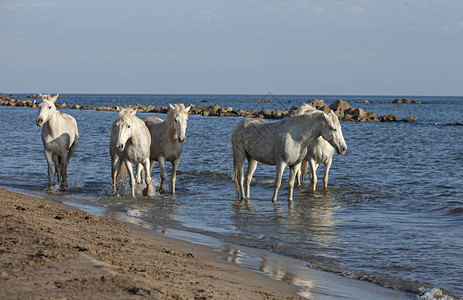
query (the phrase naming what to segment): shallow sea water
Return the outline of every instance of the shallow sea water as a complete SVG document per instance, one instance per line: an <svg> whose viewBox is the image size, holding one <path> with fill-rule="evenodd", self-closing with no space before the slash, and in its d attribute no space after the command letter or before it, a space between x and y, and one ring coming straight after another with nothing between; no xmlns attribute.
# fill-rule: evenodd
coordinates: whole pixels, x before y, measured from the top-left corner
<svg viewBox="0 0 463 300"><path fill-rule="evenodd" d="M79 124L80 142L68 168L70 191L46 194L47 176L39 128L34 125L38 109L0 106L0 186L65 201L76 201L91 206L121 210L154 226L204 234L228 243L266 250L301 260L311 268L330 271L348 277L376 282L384 286L418 294L436 287L455 297L463 297L463 146L463 125L463 97L409 97L429 103L420 105L380 103L396 97L350 96L277 96L272 103L257 103L263 96L230 95L65 95L62 101L68 104L112 105L135 104L166 105L170 102L200 105L218 104L224 107L251 109L290 108L319 97L329 105L338 98L348 101L361 101L352 105L381 115L393 113L400 119L416 114L419 121L406 123L387 123L373 122L357 123L341 122L348 149L345 155L335 155L330 172L329 188L326 192L319 186L315 193L311 192L307 182L296 191L292 206L286 200L288 171L284 175L285 182L280 190L277 205L271 202L275 169L271 166L258 165L251 188L251 200L247 202L235 199L230 138L232 130L242 118L190 116L185 146L177 177L177 195L153 193L150 197L131 198L126 184L121 191L121 197L111 192L109 145L110 127L117 113L66 109L60 111L73 115ZM154 189L159 185L159 171L156 166L152 175ZM166 118L161 114L136 114L142 117L148 115ZM318 174L320 185L323 169L321 165ZM142 185L136 190L141 195Z"/></svg>

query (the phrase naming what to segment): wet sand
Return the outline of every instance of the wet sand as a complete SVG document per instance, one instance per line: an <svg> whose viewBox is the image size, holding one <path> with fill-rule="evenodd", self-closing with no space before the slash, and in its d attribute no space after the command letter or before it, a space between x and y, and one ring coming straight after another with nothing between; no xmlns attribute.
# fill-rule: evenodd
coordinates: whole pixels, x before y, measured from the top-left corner
<svg viewBox="0 0 463 300"><path fill-rule="evenodd" d="M75 299L79 298L100 299L288 299L297 299L297 288L284 282L271 279L228 262L217 259L217 253L206 247L153 234L142 227L88 214L61 204L24 195L0 188L0 299Z"/></svg>
<svg viewBox="0 0 463 300"><path fill-rule="evenodd" d="M122 212L106 210L106 218L83 212L71 206L25 195L0 188L0 290L0 299L79 299L84 297L91 299L298 299L302 296L309 299L413 299L415 295L381 287L372 283L346 278L330 273L313 270L304 266L300 261L261 250L226 244L201 235L173 230L169 230L166 236L149 229L141 220L128 217Z"/></svg>

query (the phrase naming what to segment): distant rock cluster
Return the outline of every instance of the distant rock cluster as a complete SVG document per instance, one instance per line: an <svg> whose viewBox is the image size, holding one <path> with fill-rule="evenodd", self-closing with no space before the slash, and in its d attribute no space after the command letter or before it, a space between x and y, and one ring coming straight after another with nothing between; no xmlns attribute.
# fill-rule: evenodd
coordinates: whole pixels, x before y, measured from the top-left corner
<svg viewBox="0 0 463 300"><path fill-rule="evenodd" d="M333 110L338 117L343 121L360 122L370 121L393 122L401 122L416 121L417 117L413 116L400 120L393 114L377 117L374 112L367 112L360 108L355 108L343 100L339 99L329 106L323 100L313 99L310 103L316 108L325 112ZM217 104L213 105L209 105L202 107L191 104L190 115L212 116L227 117L246 117L270 119L280 119L294 115L298 107L294 106L290 109L284 110L278 109L272 110L236 110L231 107L223 108ZM34 94L26 96L35 100L15 100L13 96L7 97L0 93L0 105L5 106L34 107L38 107L39 103L34 99L40 97ZM66 105L66 103L59 104L54 104L59 108L64 108L103 111L116 111L118 107L112 106L101 106L97 107L88 105ZM137 104L130 106L140 112L149 113L167 113L169 106L157 106ZM392 103L423 103L418 101L413 102L407 99L395 99ZM394 102L395 101L403 101L405 100L409 102ZM126 104L122 107L128 107Z"/></svg>

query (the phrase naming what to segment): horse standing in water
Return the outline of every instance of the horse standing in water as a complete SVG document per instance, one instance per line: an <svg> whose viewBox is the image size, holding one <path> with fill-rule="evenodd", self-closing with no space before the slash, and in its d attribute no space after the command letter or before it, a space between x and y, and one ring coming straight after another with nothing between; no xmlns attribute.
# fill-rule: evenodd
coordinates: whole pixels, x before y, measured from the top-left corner
<svg viewBox="0 0 463 300"><path fill-rule="evenodd" d="M324 138L320 136L308 145L306 157L304 159L301 164L301 171L299 171L297 176L299 185L304 180L307 173L308 167L310 165L310 174L311 187L314 192L316 189L317 178L316 173L318 167L321 162L325 165L324 172L323 180L324 184L324 188L327 189L328 183L328 176L333 157L335 150ZM309 104L305 104L296 111L296 114L310 113L317 110ZM301 172L302 174L302 181L301 178Z"/></svg>
<svg viewBox="0 0 463 300"><path fill-rule="evenodd" d="M169 104L169 112L168 110L166 121L156 117L145 117L143 120L148 128L151 135L150 160L150 174L156 161L159 163L161 174L161 179L160 192L164 191L165 180L167 176L165 168L165 162L168 161L172 163L171 188L171 193L175 195L176 174L183 148L183 145L186 139L186 133L188 117L188 113L192 107L185 108L184 104ZM138 168L137 178L141 178L140 174L141 168Z"/></svg>
<svg viewBox="0 0 463 300"><path fill-rule="evenodd" d="M116 184L118 168L122 174L122 167L124 162L130 177L131 195L135 198L135 179L133 173L133 165L139 164L143 165L144 170L147 175L145 180L146 186L144 194L149 196L151 179L149 171L149 159L151 139L148 129L143 121L135 115L137 111L130 108L122 109L118 108L118 117L112 124L110 141L111 169L113 184L113 190L116 191Z"/></svg>
<svg viewBox="0 0 463 300"><path fill-rule="evenodd" d="M321 136L331 144L340 155L346 151L347 146L344 140L338 118L333 112L327 114L321 111L315 111L310 113L298 115L273 123L260 119L246 119L240 122L233 131L231 140L233 149L235 190L240 193L242 199L249 199L250 183L258 162L270 165L276 165L275 189L271 200L276 203L278 191L281 185L281 178L285 167L290 166L288 200L292 202L295 175L307 153L307 146L316 139ZM246 194L243 187L243 172L246 158L248 162L248 168L246 174Z"/></svg>
<svg viewBox="0 0 463 300"><path fill-rule="evenodd" d="M49 95L40 95L42 101L39 106L39 112L36 121L37 126L42 127L41 133L41 137L44 147L44 152L48 167L48 174L49 180L48 191L52 190L52 179L53 175L52 160L54 163L59 183L61 180L61 188L66 191L67 185L67 167L71 158L75 151L78 144L79 138L77 123L73 116L64 113L60 113L56 108L55 104L59 94L53 97Z"/></svg>

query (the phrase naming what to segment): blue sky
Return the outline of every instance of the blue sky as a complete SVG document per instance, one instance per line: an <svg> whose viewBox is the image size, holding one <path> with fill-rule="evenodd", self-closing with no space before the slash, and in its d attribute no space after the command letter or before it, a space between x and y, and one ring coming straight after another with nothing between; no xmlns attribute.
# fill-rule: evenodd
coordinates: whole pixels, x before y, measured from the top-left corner
<svg viewBox="0 0 463 300"><path fill-rule="evenodd" d="M0 92L123 93L187 93L264 94L270 91L275 94L404 95L463 95L463 1L455 0L326 1L298 0L235 1L209 0L183 1L174 0L158 1L152 0L112 1L2 0L0 4Z"/></svg>

